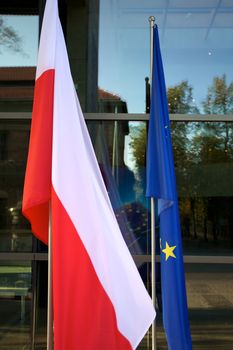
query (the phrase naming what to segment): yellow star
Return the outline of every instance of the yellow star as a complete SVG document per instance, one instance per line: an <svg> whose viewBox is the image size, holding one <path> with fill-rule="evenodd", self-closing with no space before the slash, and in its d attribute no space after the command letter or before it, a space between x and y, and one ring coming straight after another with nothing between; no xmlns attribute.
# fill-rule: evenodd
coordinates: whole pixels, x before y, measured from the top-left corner
<svg viewBox="0 0 233 350"><path fill-rule="evenodd" d="M166 248L161 251L165 254L166 254L166 262L170 256L171 257L176 258L176 257L173 252L176 247L177 246L171 246L171 248L167 242L166 243Z"/></svg>

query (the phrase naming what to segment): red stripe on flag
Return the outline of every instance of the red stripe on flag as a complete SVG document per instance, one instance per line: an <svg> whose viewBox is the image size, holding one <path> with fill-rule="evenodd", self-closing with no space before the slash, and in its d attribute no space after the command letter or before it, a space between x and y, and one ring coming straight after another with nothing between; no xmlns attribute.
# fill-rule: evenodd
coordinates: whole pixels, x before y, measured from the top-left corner
<svg viewBox="0 0 233 350"><path fill-rule="evenodd" d="M75 350L79 349L84 350L132 350L130 343L118 330L114 308L109 298L103 288L97 276L91 261L85 248L68 214L56 194L52 189L52 203L53 265L54 316L54 334L55 350Z"/></svg>
<svg viewBox="0 0 233 350"><path fill-rule="evenodd" d="M51 197L51 175L52 153L52 138L53 116L54 79L54 70L49 70L45 72L36 80L34 96L33 113L30 140L29 151L25 179L23 201L23 213L32 224L32 231L39 239L46 243L48 240L49 201Z"/></svg>

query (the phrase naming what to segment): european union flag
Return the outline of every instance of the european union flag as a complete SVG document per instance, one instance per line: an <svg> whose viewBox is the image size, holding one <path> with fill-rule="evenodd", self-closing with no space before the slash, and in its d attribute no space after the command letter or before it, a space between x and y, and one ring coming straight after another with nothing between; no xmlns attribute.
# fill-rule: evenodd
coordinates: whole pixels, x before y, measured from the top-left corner
<svg viewBox="0 0 233 350"><path fill-rule="evenodd" d="M172 147L169 118L164 75L160 50L158 30L156 25L153 32L153 61L152 78L151 101L148 142L147 165L147 196L158 199L158 211L160 222L160 245L161 267L162 303L163 323L167 339L169 350L188 350L192 349L192 343L189 325L185 284L183 260L181 234L179 218L178 204Z"/></svg>

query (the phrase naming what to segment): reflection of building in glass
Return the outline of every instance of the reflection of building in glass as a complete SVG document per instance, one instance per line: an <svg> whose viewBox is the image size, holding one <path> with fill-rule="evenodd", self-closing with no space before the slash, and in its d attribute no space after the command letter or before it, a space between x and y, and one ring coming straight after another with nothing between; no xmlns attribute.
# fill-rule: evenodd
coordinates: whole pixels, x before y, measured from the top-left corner
<svg viewBox="0 0 233 350"><path fill-rule="evenodd" d="M34 86L35 77L36 73L36 67L0 67L0 103L1 111L12 111L12 107L15 106L15 110L18 111L22 110L27 111L31 111L32 105ZM107 91L102 89L98 88L97 92L98 94L98 112L107 113L128 113L127 102L121 99L121 97L116 94ZM79 88L77 93L80 94Z"/></svg>
<svg viewBox="0 0 233 350"><path fill-rule="evenodd" d="M125 166L124 161L124 151L125 143L124 145L125 136L129 134L128 121L119 121L121 122L114 121L110 121L105 124L105 135L108 152L110 158L110 162L113 167L118 166ZM128 113L127 107L127 103L123 100L118 95L105 90L98 88L98 106L99 112L104 113Z"/></svg>
<svg viewBox="0 0 233 350"><path fill-rule="evenodd" d="M1 111L8 112L18 111L16 112L24 111L31 111L32 105L34 87L35 71L35 67L0 67L0 107Z"/></svg>
<svg viewBox="0 0 233 350"><path fill-rule="evenodd" d="M98 160L102 160L98 156L99 152L97 151L104 148L98 146L102 142L98 142L103 137L105 138L106 145L108 152L109 161L112 167L125 166L124 161L125 136L129 134L128 121L123 121L123 120L119 122L110 120L101 127L103 135L99 137L100 131L98 131L97 146L95 139L97 137L92 134L93 138L93 141L96 146L97 156ZM127 103L119 96L115 94L105 90L98 88L98 108L99 112L104 113L127 113Z"/></svg>
<svg viewBox="0 0 233 350"><path fill-rule="evenodd" d="M122 100L120 96L99 88L98 91L98 111L104 113L128 113L127 104L124 100Z"/></svg>

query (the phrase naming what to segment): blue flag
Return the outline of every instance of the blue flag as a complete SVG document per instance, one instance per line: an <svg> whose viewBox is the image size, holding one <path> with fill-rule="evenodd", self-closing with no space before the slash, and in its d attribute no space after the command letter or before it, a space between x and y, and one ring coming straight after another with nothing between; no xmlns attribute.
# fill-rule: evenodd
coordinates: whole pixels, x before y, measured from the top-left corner
<svg viewBox="0 0 233 350"><path fill-rule="evenodd" d="M177 196L175 175L170 128L165 82L159 42L158 30L155 25L153 35L153 61L152 78L151 101L148 141L147 162L147 196L156 198L158 201L158 212L160 223L160 243L162 302L163 324L167 339L169 350L188 350L192 349L192 343L189 325L185 284L182 245Z"/></svg>

